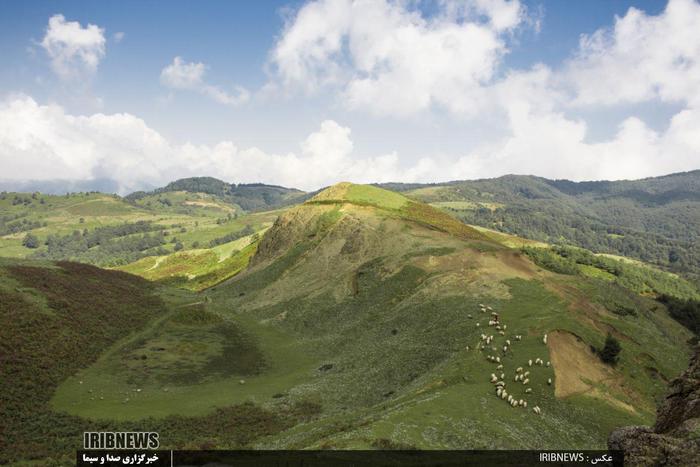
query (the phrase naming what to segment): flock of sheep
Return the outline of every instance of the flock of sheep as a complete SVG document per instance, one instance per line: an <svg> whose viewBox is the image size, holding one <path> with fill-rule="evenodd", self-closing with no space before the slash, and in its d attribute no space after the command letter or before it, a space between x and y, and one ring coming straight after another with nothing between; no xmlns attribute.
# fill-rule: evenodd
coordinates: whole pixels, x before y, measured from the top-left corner
<svg viewBox="0 0 700 467"><path fill-rule="evenodd" d="M498 352L500 347L502 355L485 355L488 361L496 364L496 372L490 374L490 383L494 384L496 396L505 401L513 407L519 407L528 408L527 400L515 397L506 390L506 376L501 359L513 354L511 349L512 343L510 338L505 339L502 346L496 346L493 335L482 333L477 347L478 351L487 351ZM488 322L489 327L493 327L501 337L505 337L507 325L500 321L498 314L489 306L479 304L480 312L485 313L490 312L491 316ZM518 383L524 386L528 386L530 382L530 370L526 370L522 367L518 367L513 378L514 383ZM534 359L528 359L527 367L540 366L550 367L551 363L538 357ZM541 408L535 405L532 409L534 414L541 414ZM517 334L512 336L513 341L522 341L522 336ZM532 394L532 387L525 387L524 394ZM542 343L547 345L547 334L543 335ZM551 385L552 379L548 378L547 383ZM475 326L480 327L478 321Z"/></svg>

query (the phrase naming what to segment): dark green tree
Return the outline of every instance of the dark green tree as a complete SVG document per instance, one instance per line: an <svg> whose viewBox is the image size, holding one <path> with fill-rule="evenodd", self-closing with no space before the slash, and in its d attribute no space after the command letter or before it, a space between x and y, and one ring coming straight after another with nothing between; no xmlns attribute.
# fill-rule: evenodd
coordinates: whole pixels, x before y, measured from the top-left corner
<svg viewBox="0 0 700 467"><path fill-rule="evenodd" d="M620 351L622 350L619 341L609 333L606 338L605 343L603 349L599 353L601 360L606 363L612 365L616 364L618 360Z"/></svg>

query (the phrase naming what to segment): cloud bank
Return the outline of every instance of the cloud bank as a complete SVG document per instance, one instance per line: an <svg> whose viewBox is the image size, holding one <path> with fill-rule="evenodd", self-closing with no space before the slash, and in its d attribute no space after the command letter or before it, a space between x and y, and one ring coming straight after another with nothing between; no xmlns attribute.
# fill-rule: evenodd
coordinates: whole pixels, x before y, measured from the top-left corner
<svg viewBox="0 0 700 467"><path fill-rule="evenodd" d="M232 141L223 141L215 145L173 144L138 118L129 114L75 116L56 105L41 105L28 96L17 96L0 104L0 164L3 168L3 178L14 180L54 180L58 178L74 180L111 179L118 183L118 191L123 194L148 186L162 185L179 177L209 175L235 182L265 182L311 190L343 180L361 183L397 181L424 182L501 175L505 164L512 172L581 179L636 177L697 168L700 151L700 111L685 110L674 117L667 131L658 134L636 119L625 120L612 140L591 145L585 142L585 124L544 116L529 115L526 108L521 115L514 115L513 135L456 158L425 157L408 166L403 165L398 154L364 155L355 153L350 129L332 120L323 121L317 130L301 141L299 147L284 154L269 153L257 147L240 148ZM556 128L556 133L542 138L543 132Z"/></svg>

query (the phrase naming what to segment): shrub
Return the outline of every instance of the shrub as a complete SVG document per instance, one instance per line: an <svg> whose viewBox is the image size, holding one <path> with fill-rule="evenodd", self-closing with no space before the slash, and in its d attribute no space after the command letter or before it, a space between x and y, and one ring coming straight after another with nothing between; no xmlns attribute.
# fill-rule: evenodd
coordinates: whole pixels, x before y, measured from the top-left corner
<svg viewBox="0 0 700 467"><path fill-rule="evenodd" d="M606 338L604 346L602 350L600 350L599 355L602 361L608 364L613 365L617 363L620 351L622 350L619 341L609 333Z"/></svg>
<svg viewBox="0 0 700 467"><path fill-rule="evenodd" d="M28 233L24 238L22 244L24 246L27 248L34 249L38 248L40 245L39 239L34 235L30 233Z"/></svg>

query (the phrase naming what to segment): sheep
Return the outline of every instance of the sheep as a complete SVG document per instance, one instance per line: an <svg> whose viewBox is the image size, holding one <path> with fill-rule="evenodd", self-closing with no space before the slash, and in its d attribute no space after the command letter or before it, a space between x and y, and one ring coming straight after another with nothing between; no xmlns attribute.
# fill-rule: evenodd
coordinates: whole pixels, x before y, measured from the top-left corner
<svg viewBox="0 0 700 467"><path fill-rule="evenodd" d="M528 377L530 373L531 372L527 371L524 373L523 374L524 377Z"/></svg>
<svg viewBox="0 0 700 467"><path fill-rule="evenodd" d="M509 403L513 400L513 396L512 395L508 395L508 398L507 399Z"/></svg>
<svg viewBox="0 0 700 467"><path fill-rule="evenodd" d="M539 415L541 413L541 409L537 406L536 405L533 409L533 412Z"/></svg>
<svg viewBox="0 0 700 467"><path fill-rule="evenodd" d="M552 380L550 377L547 381L547 384L550 385L552 384Z"/></svg>
<svg viewBox="0 0 700 467"><path fill-rule="evenodd" d="M514 382L518 382L519 380L519 375L516 375L514 378Z"/></svg>
<svg viewBox="0 0 700 467"><path fill-rule="evenodd" d="M503 393L503 388L501 387L497 387L496 392L497 396L500 397L501 397L502 391Z"/></svg>
<svg viewBox="0 0 700 467"><path fill-rule="evenodd" d="M470 350L470 346L467 345L465 348L466 351L469 351Z"/></svg>
<svg viewBox="0 0 700 467"><path fill-rule="evenodd" d="M504 346L503 348L503 352L506 353L508 350L508 346Z"/></svg>
<svg viewBox="0 0 700 467"><path fill-rule="evenodd" d="M491 306L487 306L486 309L490 311L494 310L493 309Z"/></svg>
<svg viewBox="0 0 700 467"><path fill-rule="evenodd" d="M511 346L511 341L507 339L505 342L507 346Z"/></svg>
<svg viewBox="0 0 700 467"><path fill-rule="evenodd" d="M472 315L470 314L469 314L466 316L470 319L472 319Z"/></svg>
<svg viewBox="0 0 700 467"><path fill-rule="evenodd" d="M517 373L519 373L523 371L523 368L522 367L518 367L516 370Z"/></svg>
<svg viewBox="0 0 700 467"><path fill-rule="evenodd" d="M546 346L547 342L547 334L544 334L543 341L543 342Z"/></svg>
<svg viewBox="0 0 700 467"><path fill-rule="evenodd" d="M528 366L529 366L531 367L533 362L532 362L531 358L529 361L528 359Z"/></svg>
<svg viewBox="0 0 700 467"><path fill-rule="evenodd" d="M492 312L491 313L492 316L496 316L498 314L494 311Z"/></svg>
<svg viewBox="0 0 700 467"><path fill-rule="evenodd" d="M500 376L500 378L502 381L505 377L505 373L502 372Z"/></svg>
<svg viewBox="0 0 700 467"><path fill-rule="evenodd" d="M529 379L527 377L522 383L523 385L527 385L529 383Z"/></svg>
<svg viewBox="0 0 700 467"><path fill-rule="evenodd" d="M499 380L498 379L495 374L492 374L491 377L490 381L491 383L495 383Z"/></svg>
<svg viewBox="0 0 700 467"><path fill-rule="evenodd" d="M501 336L505 336L505 332L503 331L499 331L499 333Z"/></svg>
<svg viewBox="0 0 700 467"><path fill-rule="evenodd" d="M526 408L527 408L527 401L523 401L523 407Z"/></svg>
<svg viewBox="0 0 700 467"><path fill-rule="evenodd" d="M523 406L524 401L521 399L518 401L518 405L520 406Z"/></svg>
<svg viewBox="0 0 700 467"><path fill-rule="evenodd" d="M527 388L525 391L525 393L530 393L532 392L532 388Z"/></svg>
<svg viewBox="0 0 700 467"><path fill-rule="evenodd" d="M501 330L501 326L500 325L496 325L496 329L500 331Z"/></svg>
<svg viewBox="0 0 700 467"><path fill-rule="evenodd" d="M480 323L477 322L476 325L476 327L480 327Z"/></svg>
<svg viewBox="0 0 700 467"><path fill-rule="evenodd" d="M546 363L546 367L550 367L550 363L551 365L550 361L547 361Z"/></svg>
<svg viewBox="0 0 700 467"><path fill-rule="evenodd" d="M512 400L511 402L511 406L514 407L518 406L517 405L517 401L516 400Z"/></svg>
<svg viewBox="0 0 700 467"><path fill-rule="evenodd" d="M503 365L501 364L499 364L496 368L497 370L501 370L503 369Z"/></svg>
<svg viewBox="0 0 700 467"><path fill-rule="evenodd" d="M505 382L501 380L502 381L498 381L496 384L497 387L503 387L504 389L505 385Z"/></svg>
<svg viewBox="0 0 700 467"><path fill-rule="evenodd" d="M505 400L506 399L508 395L506 391L507 390L503 390L500 397L501 397L502 400Z"/></svg>
<svg viewBox="0 0 700 467"><path fill-rule="evenodd" d="M504 324L502 327L503 330L506 330L507 326Z"/></svg>
<svg viewBox="0 0 700 467"><path fill-rule="evenodd" d="M500 357L495 357L495 361L499 363L501 362Z"/></svg>

